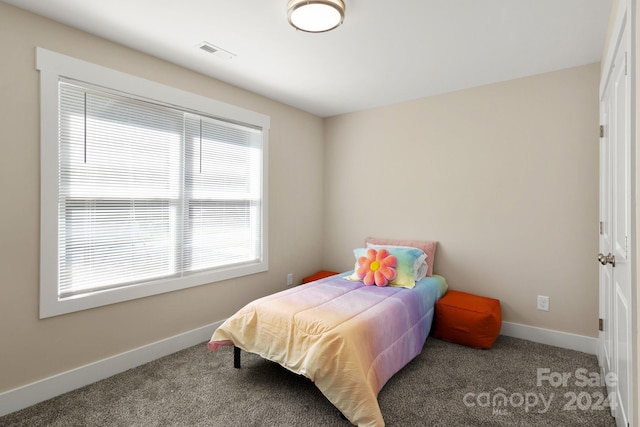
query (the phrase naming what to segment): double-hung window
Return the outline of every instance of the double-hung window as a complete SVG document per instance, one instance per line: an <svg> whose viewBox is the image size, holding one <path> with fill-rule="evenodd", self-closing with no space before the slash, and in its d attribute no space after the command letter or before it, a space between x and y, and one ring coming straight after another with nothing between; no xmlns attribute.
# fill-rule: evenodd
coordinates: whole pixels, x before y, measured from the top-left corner
<svg viewBox="0 0 640 427"><path fill-rule="evenodd" d="M41 78L42 115L41 132L42 179L41 200L41 318L231 278L267 270L266 213L266 147L269 118L262 115L38 48L37 57Z"/></svg>

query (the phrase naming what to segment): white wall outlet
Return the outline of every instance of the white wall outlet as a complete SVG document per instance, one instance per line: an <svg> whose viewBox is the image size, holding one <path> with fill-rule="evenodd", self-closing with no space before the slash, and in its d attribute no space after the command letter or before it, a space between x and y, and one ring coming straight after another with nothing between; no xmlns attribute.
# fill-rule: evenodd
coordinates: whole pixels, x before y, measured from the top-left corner
<svg viewBox="0 0 640 427"><path fill-rule="evenodd" d="M287 286L292 286L293 284L293 275L292 273L288 273L287 276Z"/></svg>
<svg viewBox="0 0 640 427"><path fill-rule="evenodd" d="M549 311L550 309L550 299L548 296L538 295L537 298L537 309L543 311Z"/></svg>

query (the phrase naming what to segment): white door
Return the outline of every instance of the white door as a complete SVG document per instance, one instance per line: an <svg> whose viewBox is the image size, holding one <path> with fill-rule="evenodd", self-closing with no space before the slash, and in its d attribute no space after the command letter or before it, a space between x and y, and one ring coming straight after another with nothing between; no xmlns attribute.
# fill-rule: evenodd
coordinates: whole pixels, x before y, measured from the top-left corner
<svg viewBox="0 0 640 427"><path fill-rule="evenodd" d="M627 59L628 52L627 31L626 26L619 38L620 42L614 55L613 65L606 77L608 82L601 98L601 119L604 129L600 150L600 184L601 198L600 203L601 227L599 260L602 264L600 271L600 305L603 330L599 338L599 350L600 362L606 373L612 373L615 380L608 382L609 390L613 397L612 410L618 426L627 427L631 421L630 417L632 390L631 377L632 371L631 308L632 258L631 212L632 207L631 162L630 92Z"/></svg>

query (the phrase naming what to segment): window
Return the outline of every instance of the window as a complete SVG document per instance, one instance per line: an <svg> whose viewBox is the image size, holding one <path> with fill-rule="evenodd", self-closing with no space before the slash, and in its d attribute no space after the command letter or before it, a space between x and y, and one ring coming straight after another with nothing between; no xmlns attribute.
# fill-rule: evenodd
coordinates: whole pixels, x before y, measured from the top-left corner
<svg viewBox="0 0 640 427"><path fill-rule="evenodd" d="M42 115L41 264L41 318L264 271L268 269L266 235L266 147L269 118L261 115L41 49L36 55L41 76Z"/></svg>

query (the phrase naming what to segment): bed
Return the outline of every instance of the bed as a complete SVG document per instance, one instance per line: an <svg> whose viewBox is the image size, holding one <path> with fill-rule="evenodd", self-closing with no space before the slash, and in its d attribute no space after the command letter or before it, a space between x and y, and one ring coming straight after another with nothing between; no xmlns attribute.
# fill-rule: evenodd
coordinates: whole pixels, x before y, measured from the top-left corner
<svg viewBox="0 0 640 427"><path fill-rule="evenodd" d="M311 380L335 407L352 423L359 426L383 426L384 422L377 400L378 393L391 377L421 352L430 330L436 301L443 296L448 287L443 276L430 275L415 281L412 288L401 286L368 286L361 280L355 280L356 271L349 271L258 299L248 304L224 322L214 333L208 345L211 351L227 345L257 354Z"/></svg>

